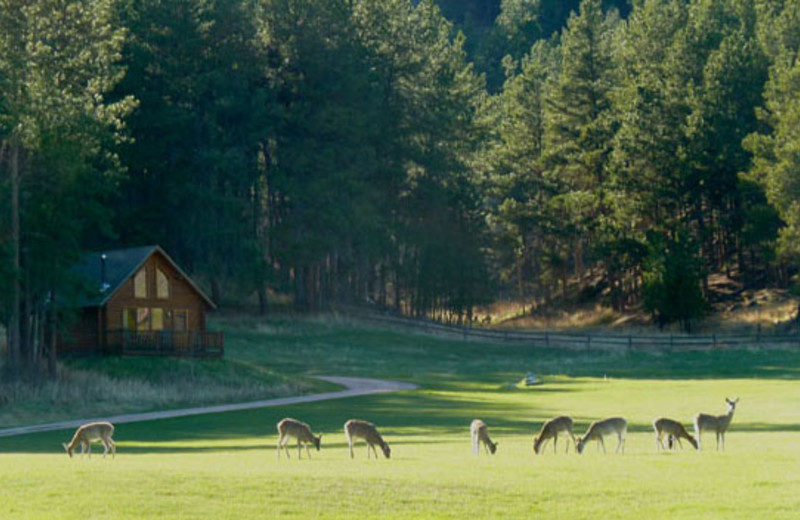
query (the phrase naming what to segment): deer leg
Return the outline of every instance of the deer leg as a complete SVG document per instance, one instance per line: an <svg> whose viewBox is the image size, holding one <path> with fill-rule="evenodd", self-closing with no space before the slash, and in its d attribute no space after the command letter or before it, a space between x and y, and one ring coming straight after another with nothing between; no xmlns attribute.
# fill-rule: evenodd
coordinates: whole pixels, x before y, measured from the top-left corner
<svg viewBox="0 0 800 520"><path fill-rule="evenodd" d="M310 458L310 453L309 444L307 444L305 445L307 453L307 456L310 460L311 456Z"/></svg>
<svg viewBox="0 0 800 520"><path fill-rule="evenodd" d="M352 459L354 458L353 445L352 439L348 438L348 442L350 457Z"/></svg>
<svg viewBox="0 0 800 520"><path fill-rule="evenodd" d="M604 441L602 436L601 435L598 439L598 446L603 448L602 449L603 453L605 454L607 453L604 445Z"/></svg>
<svg viewBox="0 0 800 520"><path fill-rule="evenodd" d="M300 439L298 437L297 443L298 455L298 459L301 460L302 460L302 455L301 457L302 452L302 448Z"/></svg>
<svg viewBox="0 0 800 520"><path fill-rule="evenodd" d="M479 455L479 441L476 435L472 435L472 442L473 452L476 456Z"/></svg>
<svg viewBox="0 0 800 520"><path fill-rule="evenodd" d="M556 434L553 439L554 449L554 454L557 454L557 441L558 437L557 434Z"/></svg>

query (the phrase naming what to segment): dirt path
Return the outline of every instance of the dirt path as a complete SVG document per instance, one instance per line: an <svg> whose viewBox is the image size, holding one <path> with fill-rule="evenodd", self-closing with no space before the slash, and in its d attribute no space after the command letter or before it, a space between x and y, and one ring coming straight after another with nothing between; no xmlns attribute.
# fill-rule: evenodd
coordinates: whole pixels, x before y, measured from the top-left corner
<svg viewBox="0 0 800 520"><path fill-rule="evenodd" d="M103 420L118 424L223 412L289 405L334 399L415 389L417 386L409 383L366 378L339 377L329 376L316 376L320 379L344 386L346 390L310 395L271 399L242 403L153 412L138 413L58 422L4 429L0 429L0 437L5 437L31 433L75 428L87 422Z"/></svg>

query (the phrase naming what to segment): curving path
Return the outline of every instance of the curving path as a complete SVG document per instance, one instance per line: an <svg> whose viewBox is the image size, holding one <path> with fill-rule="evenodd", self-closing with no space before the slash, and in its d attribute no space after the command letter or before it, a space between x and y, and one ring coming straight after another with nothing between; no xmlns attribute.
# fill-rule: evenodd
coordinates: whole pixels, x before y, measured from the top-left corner
<svg viewBox="0 0 800 520"><path fill-rule="evenodd" d="M367 378L340 377L330 376L316 376L320 379L344 386L346 390L310 395L271 399L242 403L153 412L138 413L88 419L66 421L4 429L0 429L0 437L4 437L39 432L76 428L82 424L93 421L104 420L118 424L181 417L195 415L288 405L374 394L416 389L416 385L409 383Z"/></svg>

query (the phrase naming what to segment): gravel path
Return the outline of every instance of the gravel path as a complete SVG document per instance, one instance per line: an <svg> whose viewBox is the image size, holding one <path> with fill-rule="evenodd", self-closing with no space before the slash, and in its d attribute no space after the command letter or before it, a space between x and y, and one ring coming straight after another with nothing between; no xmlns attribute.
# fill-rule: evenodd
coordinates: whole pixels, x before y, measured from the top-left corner
<svg viewBox="0 0 800 520"><path fill-rule="evenodd" d="M39 432L76 428L84 423L101 420L108 421L118 424L188 416L194 415L252 409L296 404L358 396L416 389L416 385L403 382L364 378L324 376L316 376L320 379L344 386L346 390L310 395L271 399L242 403L153 412L137 413L106 417L101 417L27 426L4 429L0 429L0 437L4 437Z"/></svg>

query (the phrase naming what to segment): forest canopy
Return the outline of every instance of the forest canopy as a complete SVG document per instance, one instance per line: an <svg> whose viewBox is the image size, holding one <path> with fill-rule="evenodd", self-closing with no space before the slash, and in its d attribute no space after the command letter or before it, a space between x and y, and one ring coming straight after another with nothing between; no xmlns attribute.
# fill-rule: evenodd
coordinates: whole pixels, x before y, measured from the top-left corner
<svg viewBox="0 0 800 520"><path fill-rule="evenodd" d="M786 286L800 259L800 2L776 0L420 0L0 0L0 315L14 363L32 362L44 349L43 335L35 331L51 316L66 314L77 289L69 269L84 252L157 243L208 287L215 302L257 300L265 313L272 294L286 294L299 310L324 310L335 304L373 304L409 315L471 320L474 308L501 295L542 306L576 282L617 310L641 306L659 323L688 323L707 309L709 273L726 272L750 283Z"/></svg>

